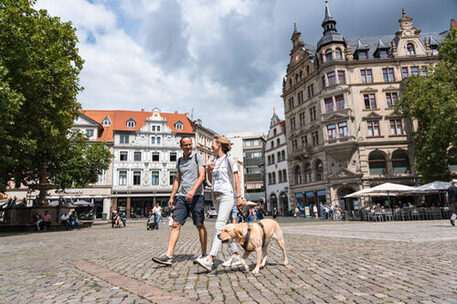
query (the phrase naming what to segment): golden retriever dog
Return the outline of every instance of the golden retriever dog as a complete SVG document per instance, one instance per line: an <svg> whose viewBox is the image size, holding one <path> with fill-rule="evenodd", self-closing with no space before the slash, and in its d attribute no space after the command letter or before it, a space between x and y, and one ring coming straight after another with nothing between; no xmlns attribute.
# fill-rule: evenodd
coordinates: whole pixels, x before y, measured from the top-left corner
<svg viewBox="0 0 457 304"><path fill-rule="evenodd" d="M245 250L245 251L241 259L241 262L247 272L250 269L246 263L246 259L252 251L256 251L256 265L252 272L255 274L259 273L259 270L266 265L267 257L267 248L271 240L274 239L282 250L284 261L284 265L288 266L288 261L285 249L283 235L280 226L276 221L269 219L260 220L264 228L261 227L258 222L234 224L230 224L226 225L218 236L219 239L224 243L231 241L239 243ZM250 227L250 233L247 232Z"/></svg>

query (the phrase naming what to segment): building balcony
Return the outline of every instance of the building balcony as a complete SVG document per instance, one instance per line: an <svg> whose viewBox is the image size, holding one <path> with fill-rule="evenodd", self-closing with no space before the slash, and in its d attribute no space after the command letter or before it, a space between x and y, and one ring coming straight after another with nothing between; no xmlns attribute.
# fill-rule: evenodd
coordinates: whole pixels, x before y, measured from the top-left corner
<svg viewBox="0 0 457 304"><path fill-rule="evenodd" d="M312 153L313 153L314 149L311 145L306 145L299 148L291 153L291 158L294 160L298 160L302 161L310 157L311 157Z"/></svg>
<svg viewBox="0 0 457 304"><path fill-rule="evenodd" d="M245 181L248 182L253 182L255 181L264 183L263 182L263 177L261 173L249 173L245 174Z"/></svg>
<svg viewBox="0 0 457 304"><path fill-rule="evenodd" d="M349 136L345 137L342 137L333 139L329 139L324 141L324 149L326 152L333 153L337 153L340 157L344 155L348 157L351 155L356 145L356 138L353 136Z"/></svg>

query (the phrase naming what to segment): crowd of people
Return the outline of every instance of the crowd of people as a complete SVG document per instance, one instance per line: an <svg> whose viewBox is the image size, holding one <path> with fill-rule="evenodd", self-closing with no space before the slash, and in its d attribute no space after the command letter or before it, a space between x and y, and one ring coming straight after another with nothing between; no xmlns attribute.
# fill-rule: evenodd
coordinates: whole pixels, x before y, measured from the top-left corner
<svg viewBox="0 0 457 304"><path fill-rule="evenodd" d="M44 227L47 230L51 228L52 224L52 218L47 209L42 216L40 211L36 212L34 216L34 224L36 227L37 231L44 231ZM79 217L75 211L71 211L69 215L67 212L63 212L60 218L60 223L65 226L66 230L78 230L79 226Z"/></svg>

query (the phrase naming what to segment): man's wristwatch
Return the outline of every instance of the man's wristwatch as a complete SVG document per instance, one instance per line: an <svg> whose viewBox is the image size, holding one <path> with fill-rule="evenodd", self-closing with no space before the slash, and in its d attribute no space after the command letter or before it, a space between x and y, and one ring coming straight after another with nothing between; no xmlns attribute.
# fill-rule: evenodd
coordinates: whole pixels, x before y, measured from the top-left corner
<svg viewBox="0 0 457 304"><path fill-rule="evenodd" d="M241 195L235 195L235 198L241 198Z"/></svg>

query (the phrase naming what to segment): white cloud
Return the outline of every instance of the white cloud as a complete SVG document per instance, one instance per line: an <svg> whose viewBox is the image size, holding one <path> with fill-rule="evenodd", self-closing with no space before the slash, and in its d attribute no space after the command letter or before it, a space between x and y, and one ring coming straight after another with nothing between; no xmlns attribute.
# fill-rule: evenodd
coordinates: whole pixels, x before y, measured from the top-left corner
<svg viewBox="0 0 457 304"><path fill-rule="evenodd" d="M72 21L78 30L80 54L86 61L80 76L82 86L86 89L79 95L79 100L85 109L122 109L139 110L140 108L151 109L156 106L165 111L194 112L194 118L201 118L208 127L224 133L248 129L263 131L271 115L271 105L279 100L277 90L272 90L252 101L244 107L233 105L228 98L232 93L229 88L221 84L205 72L198 73L199 67L184 67L176 71L166 71L155 62L151 52L140 41L136 41L120 27L121 21L117 10L121 9L125 15L134 18L142 18L145 24L150 13L156 11L160 6L158 1L137 0L133 1L119 0L114 7L106 4L110 1L103 0L93 3L83 0L39 0L36 8L46 8L50 14L59 16L65 21ZM221 25L221 18L230 14L245 16L250 12L250 2L234 0L225 1L206 1L207 5L203 5L201 1L182 1L182 14L186 24L185 29L189 39L189 50L212 45L222 38L221 31L216 29ZM94 37L91 41L87 40L89 33Z"/></svg>

